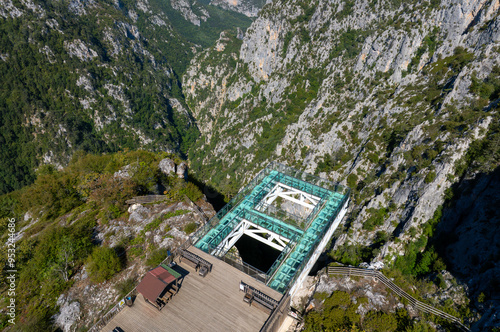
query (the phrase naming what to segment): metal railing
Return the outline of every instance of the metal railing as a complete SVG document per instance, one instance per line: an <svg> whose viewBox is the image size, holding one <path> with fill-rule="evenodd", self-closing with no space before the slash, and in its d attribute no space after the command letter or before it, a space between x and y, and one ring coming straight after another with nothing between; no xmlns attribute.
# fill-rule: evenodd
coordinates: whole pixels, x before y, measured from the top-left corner
<svg viewBox="0 0 500 332"><path fill-rule="evenodd" d="M184 194L184 198L187 204L191 206L195 211L202 219L205 223L209 220L209 219L200 207L195 203L188 197L185 195Z"/></svg>
<svg viewBox="0 0 500 332"><path fill-rule="evenodd" d="M270 162L266 168L271 168L269 169L276 170L287 175L309 183L314 185L318 187L325 188L331 191L338 192L344 195L349 195L350 189L339 184L338 182L336 183L330 181L308 173L306 173L280 163L272 161L274 162Z"/></svg>
<svg viewBox="0 0 500 332"><path fill-rule="evenodd" d="M290 254L294 250L297 243L295 240L290 240L287 244L273 264L269 269L267 272L267 275L266 284L273 278L277 272L279 268L286 260Z"/></svg>
<svg viewBox="0 0 500 332"><path fill-rule="evenodd" d="M328 275L335 274L349 276L372 277L377 279L399 296L406 299L413 307L427 313L435 315L452 322L458 325L459 328L465 331L469 331L469 329L462 323L460 319L456 317L435 308L425 303L419 301L407 293L385 276L385 275L378 271L366 269L349 267L328 267Z"/></svg>
<svg viewBox="0 0 500 332"><path fill-rule="evenodd" d="M230 252L226 252L225 254L219 257L220 256L211 255L214 257L225 262L226 263L232 266L246 274L261 282L265 284L267 279L267 274L264 272L246 263L241 259L240 260L237 256ZM217 249L217 247L209 246L209 253Z"/></svg>
<svg viewBox="0 0 500 332"><path fill-rule="evenodd" d="M323 198L322 198L314 208L306 219L305 222L305 229L306 229L310 226L312 222L323 208L327 202L327 199Z"/></svg>
<svg viewBox="0 0 500 332"><path fill-rule="evenodd" d="M125 299L130 296L136 291L136 287L134 287L134 289L128 293L121 301L116 304L89 329L88 332L97 332L99 331L107 325L111 319L115 317L125 306L125 302L123 299Z"/></svg>
<svg viewBox="0 0 500 332"><path fill-rule="evenodd" d="M167 200L169 196L165 195L146 195L144 196L136 196L131 199L124 201L127 202L125 203L130 205L135 204L148 204Z"/></svg>
<svg viewBox="0 0 500 332"><path fill-rule="evenodd" d="M272 312L262 327L261 326L260 332L275 332L279 330L290 310L291 298L287 291L282 297L277 306Z"/></svg>

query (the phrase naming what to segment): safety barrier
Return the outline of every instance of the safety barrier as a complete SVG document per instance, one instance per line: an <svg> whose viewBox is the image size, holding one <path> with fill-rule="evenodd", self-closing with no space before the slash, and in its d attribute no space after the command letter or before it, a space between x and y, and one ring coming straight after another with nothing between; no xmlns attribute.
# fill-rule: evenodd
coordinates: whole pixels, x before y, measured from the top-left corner
<svg viewBox="0 0 500 332"><path fill-rule="evenodd" d="M349 276L372 277L377 279L399 296L406 299L413 307L427 313L433 314L442 318L453 322L458 325L458 327L465 331L469 331L469 329L462 323L460 319L435 308L425 303L418 301L395 284L382 273L378 271L374 270L350 267L330 266L327 271L329 275L335 274L340 275Z"/></svg>

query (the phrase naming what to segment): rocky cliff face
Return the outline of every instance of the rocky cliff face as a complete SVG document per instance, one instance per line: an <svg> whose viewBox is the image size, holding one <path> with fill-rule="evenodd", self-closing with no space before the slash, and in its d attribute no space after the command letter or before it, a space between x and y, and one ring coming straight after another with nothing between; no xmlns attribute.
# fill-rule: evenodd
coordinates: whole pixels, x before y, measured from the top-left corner
<svg viewBox="0 0 500 332"><path fill-rule="evenodd" d="M206 22L210 16L207 10L195 2L191 3L185 0L173 0L171 2L172 8L180 12L184 18L186 20L190 22L195 25L200 26L202 21ZM195 14L195 11L199 12L199 15Z"/></svg>
<svg viewBox="0 0 500 332"><path fill-rule="evenodd" d="M234 192L272 159L346 184L353 189L352 211L345 230L336 241L336 249L346 244L371 245L377 233L382 231L393 236L372 260L389 262L403 253L406 244L415 240L424 232L424 226L443 202L448 188L458 180L457 169L473 142L483 138L492 124L498 122L500 26L499 1L297 1L283 0L267 4L240 42L237 38L223 34L216 46L197 55L183 78L187 101L198 122L202 137L190 154L192 168L201 176L209 179L224 192ZM499 166L496 158L491 167Z"/></svg>
<svg viewBox="0 0 500 332"><path fill-rule="evenodd" d="M497 16L498 2L444 2L433 7L416 3L384 9L382 2L374 6L364 2L332 4L320 2L308 5L288 1L269 4L247 32L239 51L233 51L240 41L223 35L216 47L197 56L184 77L187 99L199 123L202 136L200 147L210 150L211 154L193 153L193 164L201 171L201 165L215 176L215 161L222 161L226 170L239 168L234 176L243 180L273 159L346 183L348 175L352 175L349 185L360 188L357 203L366 203L353 224L355 228L361 227L369 209L394 204L398 211L388 216L385 228L392 229L391 222L404 222L404 231L429 219L442 201L442 193L453 181L454 163L461 158L472 141L483 137L496 112L494 100L488 100L478 109L474 103L477 99L470 89L472 76L477 80L487 78L498 63L499 22ZM453 127L450 119L470 112L471 120L455 121L461 128ZM387 188L378 187L384 182L392 177ZM368 12L380 14L361 15Z"/></svg>
<svg viewBox="0 0 500 332"><path fill-rule="evenodd" d="M229 10L241 13L249 17L257 17L260 10L266 2L262 0L211 0L210 4Z"/></svg>
<svg viewBox="0 0 500 332"><path fill-rule="evenodd" d="M498 300L496 296L500 290L500 267L498 263L500 258L499 234L500 220L500 214L497 207L500 203L500 195L498 189L500 182L500 173L498 167L494 172L487 174L480 174L466 179L456 188L457 194L456 203L446 210L443 220L439 226L437 239L442 245L438 247L449 259L451 271L467 282L474 305L484 313L480 322L475 327L478 331L485 330L489 327L498 325Z"/></svg>

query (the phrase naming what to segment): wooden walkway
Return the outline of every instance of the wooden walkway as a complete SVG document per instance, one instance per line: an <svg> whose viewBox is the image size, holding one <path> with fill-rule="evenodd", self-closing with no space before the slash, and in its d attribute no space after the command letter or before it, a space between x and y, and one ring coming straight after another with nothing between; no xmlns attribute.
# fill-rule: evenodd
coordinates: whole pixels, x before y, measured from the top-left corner
<svg viewBox="0 0 500 332"><path fill-rule="evenodd" d="M200 256L213 264L212 271L204 278L198 275L194 269L185 263L181 263L178 265L189 273L184 278L179 291L160 312L146 302L139 293L132 307L126 307L107 324L102 331L109 332L118 326L126 332L139 331L177 331L181 332L208 331L259 331L268 317L267 313L247 304L243 300L244 293L239 291L240 280L258 289L278 301L282 295L240 271L192 246L187 249Z"/></svg>

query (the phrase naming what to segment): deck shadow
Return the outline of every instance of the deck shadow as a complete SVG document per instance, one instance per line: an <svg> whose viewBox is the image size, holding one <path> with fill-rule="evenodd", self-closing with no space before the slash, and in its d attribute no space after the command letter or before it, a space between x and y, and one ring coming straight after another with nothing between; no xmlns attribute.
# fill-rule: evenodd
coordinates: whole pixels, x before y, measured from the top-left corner
<svg viewBox="0 0 500 332"><path fill-rule="evenodd" d="M182 285L184 281L184 278L191 273L191 272L187 270L182 267L177 263L173 266L171 266L172 269L181 275L178 280L178 284L179 290L182 288Z"/></svg>

